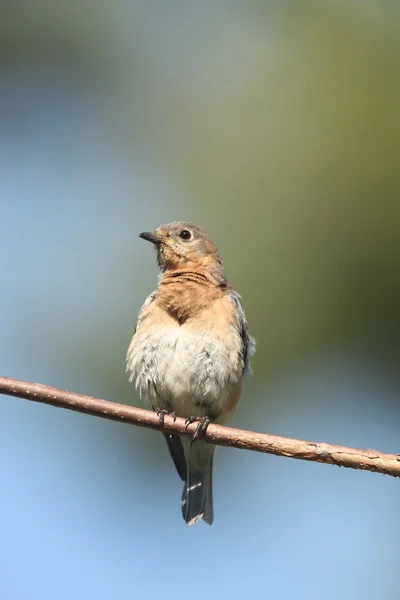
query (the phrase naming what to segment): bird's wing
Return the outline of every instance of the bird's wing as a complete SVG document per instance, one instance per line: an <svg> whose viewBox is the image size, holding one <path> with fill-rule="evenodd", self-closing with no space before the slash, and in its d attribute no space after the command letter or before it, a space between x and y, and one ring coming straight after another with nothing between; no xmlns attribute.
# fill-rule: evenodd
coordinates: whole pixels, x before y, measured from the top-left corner
<svg viewBox="0 0 400 600"><path fill-rule="evenodd" d="M228 294L230 300L234 308L237 328L242 341L242 353L244 368L244 375L251 374L250 361L250 357L254 355L256 348L256 344L255 339L248 334L247 320L241 303L239 294L231 289Z"/></svg>
<svg viewBox="0 0 400 600"><path fill-rule="evenodd" d="M153 302L156 297L157 292L153 291L146 299L139 312L134 332L134 336L142 322L143 322L147 315L146 314L148 306Z"/></svg>

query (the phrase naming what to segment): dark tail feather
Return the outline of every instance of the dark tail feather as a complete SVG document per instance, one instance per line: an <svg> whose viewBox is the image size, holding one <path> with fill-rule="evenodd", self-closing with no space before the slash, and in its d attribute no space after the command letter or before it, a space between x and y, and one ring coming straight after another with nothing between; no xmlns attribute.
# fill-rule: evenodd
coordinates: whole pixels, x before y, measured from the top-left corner
<svg viewBox="0 0 400 600"><path fill-rule="evenodd" d="M188 465L187 480L183 488L182 501L182 511L183 517L188 525L192 525L196 523L202 518L210 525L213 523L214 517L213 503L212 482L212 478L213 456L210 456L205 467L204 471L199 471L195 470Z"/></svg>
<svg viewBox="0 0 400 600"><path fill-rule="evenodd" d="M177 471L181 479L184 481L186 480L186 461L182 445L181 440L178 435L163 433L166 440L170 454L174 462Z"/></svg>

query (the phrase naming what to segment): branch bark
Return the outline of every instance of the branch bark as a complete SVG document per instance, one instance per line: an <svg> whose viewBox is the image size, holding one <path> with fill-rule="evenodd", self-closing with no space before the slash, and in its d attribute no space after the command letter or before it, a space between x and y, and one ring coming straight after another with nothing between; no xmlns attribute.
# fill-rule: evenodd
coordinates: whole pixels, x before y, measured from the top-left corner
<svg viewBox="0 0 400 600"><path fill-rule="evenodd" d="M323 463L355 469L376 472L396 477L400 477L400 456L372 450L365 450L317 442L313 442L282 437L226 427L210 423L205 434L207 442L222 446L228 446L298 459ZM185 425L185 420L179 417L175 420L166 414L163 427L158 417L154 412L62 390L45 385L0 377L0 394L17 397L115 421L181 435L193 435L197 424Z"/></svg>

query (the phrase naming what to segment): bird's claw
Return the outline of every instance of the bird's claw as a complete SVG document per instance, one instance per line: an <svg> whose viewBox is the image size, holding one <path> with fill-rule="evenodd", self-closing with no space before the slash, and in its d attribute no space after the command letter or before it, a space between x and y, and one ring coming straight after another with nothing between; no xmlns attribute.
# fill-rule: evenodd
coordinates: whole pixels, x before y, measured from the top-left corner
<svg viewBox="0 0 400 600"><path fill-rule="evenodd" d="M206 416L200 417L191 416L186 419L185 424L186 428L191 424L198 421L198 424L191 440L190 445L192 446L193 444L198 438L206 433L207 428L211 421L210 417Z"/></svg>
<svg viewBox="0 0 400 600"><path fill-rule="evenodd" d="M164 426L165 415L168 414L168 411L164 409L156 408L155 411L157 415L159 418L159 422L161 427L165 427Z"/></svg>
<svg viewBox="0 0 400 600"><path fill-rule="evenodd" d="M173 422L175 422L177 417L176 412L174 411L170 413L167 410L163 409L158 408L160 407L155 407L154 410L159 418L160 426L164 428L165 415L169 415L173 418Z"/></svg>

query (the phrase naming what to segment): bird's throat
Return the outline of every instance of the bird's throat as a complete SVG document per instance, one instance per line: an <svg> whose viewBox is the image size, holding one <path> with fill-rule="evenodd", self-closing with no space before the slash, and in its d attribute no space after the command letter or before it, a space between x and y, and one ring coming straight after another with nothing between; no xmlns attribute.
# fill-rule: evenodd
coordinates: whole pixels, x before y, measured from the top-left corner
<svg viewBox="0 0 400 600"><path fill-rule="evenodd" d="M206 272L187 270L183 269L165 272L160 282L157 293L157 302L161 306L181 324L182 324L192 317L197 316L213 302L224 294L221 288L211 281Z"/></svg>

